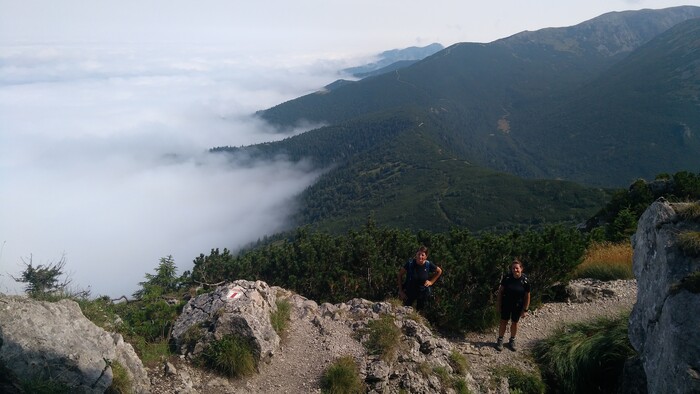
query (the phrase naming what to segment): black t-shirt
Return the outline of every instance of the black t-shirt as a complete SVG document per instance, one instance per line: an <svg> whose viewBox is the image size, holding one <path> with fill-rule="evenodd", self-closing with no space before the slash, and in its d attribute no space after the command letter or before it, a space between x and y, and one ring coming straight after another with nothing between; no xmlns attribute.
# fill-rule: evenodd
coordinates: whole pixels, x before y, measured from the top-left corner
<svg viewBox="0 0 700 394"><path fill-rule="evenodd" d="M525 294L530 292L530 285L524 273L521 278L516 278L511 274L507 274L502 280L500 284L503 286L502 305L510 307L523 307Z"/></svg>
<svg viewBox="0 0 700 394"><path fill-rule="evenodd" d="M420 265L414 260L410 260L403 266L406 271L407 279L411 277L410 283L406 283L406 290L416 290L422 287L427 279L428 280L437 270L437 267L433 264L426 260L425 264ZM410 269L413 269L413 273L412 278L409 272Z"/></svg>

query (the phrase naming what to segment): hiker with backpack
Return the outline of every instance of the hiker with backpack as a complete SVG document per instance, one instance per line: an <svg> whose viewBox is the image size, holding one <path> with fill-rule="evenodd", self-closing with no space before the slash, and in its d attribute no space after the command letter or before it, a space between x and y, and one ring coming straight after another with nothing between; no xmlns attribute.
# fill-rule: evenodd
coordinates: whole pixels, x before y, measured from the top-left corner
<svg viewBox="0 0 700 394"><path fill-rule="evenodd" d="M496 305L500 316L499 334L496 344L496 349L500 351L503 349L503 339L509 319L511 321L510 330L510 338L508 346L512 351L516 350L515 338L517 333L519 319L527 315L529 311L530 299L530 285L528 282L527 277L523 272L523 264L516 258L511 264L510 269L510 273L501 280L499 288Z"/></svg>
<svg viewBox="0 0 700 394"><path fill-rule="evenodd" d="M419 310L425 307L430 298L431 289L430 288L440 276L443 273L441 268L427 260L428 254L428 250L426 246L421 246L416 253L415 258L409 260L398 272L398 280L399 296L404 303L404 306L412 306L415 301Z"/></svg>

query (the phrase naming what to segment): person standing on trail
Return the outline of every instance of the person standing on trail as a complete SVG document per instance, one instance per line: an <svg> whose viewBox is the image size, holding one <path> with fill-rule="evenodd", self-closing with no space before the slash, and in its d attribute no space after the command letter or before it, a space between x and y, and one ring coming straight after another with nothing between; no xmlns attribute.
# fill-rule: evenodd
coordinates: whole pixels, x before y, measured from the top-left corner
<svg viewBox="0 0 700 394"><path fill-rule="evenodd" d="M416 253L415 258L409 260L398 272L398 280L399 296L404 303L404 306L412 306L415 301L418 310L422 310L426 305L430 298L431 287L442 274L442 269L438 266L433 264L427 260L428 254L428 250L425 246L421 246Z"/></svg>
<svg viewBox="0 0 700 394"><path fill-rule="evenodd" d="M529 312L530 298L530 285L525 274L523 272L523 264L516 258L511 264L510 269L510 273L502 279L499 287L496 305L500 316L499 334L496 344L496 349L500 351L503 349L503 339L509 320L511 321L510 330L510 339L507 346L513 351L517 350L515 339L517 333L519 320Z"/></svg>

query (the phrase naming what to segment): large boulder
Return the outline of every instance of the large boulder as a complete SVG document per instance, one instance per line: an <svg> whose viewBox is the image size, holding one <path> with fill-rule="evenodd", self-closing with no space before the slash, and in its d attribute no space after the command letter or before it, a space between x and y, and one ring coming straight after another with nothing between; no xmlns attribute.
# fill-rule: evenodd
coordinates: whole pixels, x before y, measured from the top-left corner
<svg viewBox="0 0 700 394"><path fill-rule="evenodd" d="M697 291L681 286L685 279L700 271L700 260L698 256L685 253L678 245L678 235L685 231L700 231L700 223L692 220L681 220L677 214L684 204L672 204L661 198L648 208L639 220L637 231L632 240L634 249L633 268L638 284L637 301L630 316L629 333L631 343L638 353L646 373L648 392L653 393L700 393L700 295Z"/></svg>
<svg viewBox="0 0 700 394"><path fill-rule="evenodd" d="M179 352L190 357L195 357L202 353L211 343L230 335L245 339L253 348L254 355L257 361L266 361L275 354L281 341L271 324L270 315L277 309L275 291L264 282L239 280L217 288L212 292L195 297L188 302L173 326L172 338Z"/></svg>
<svg viewBox="0 0 700 394"><path fill-rule="evenodd" d="M50 380L66 386L79 393L103 393L111 386L113 377L113 366L117 361L126 370L132 384L131 390L136 393L146 393L150 391L150 383L145 369L131 346L123 341L122 335L109 333L94 324L83 315L77 303L70 300L63 300L56 302L47 302L19 296L0 296L0 366L15 379L27 381L37 381Z"/></svg>

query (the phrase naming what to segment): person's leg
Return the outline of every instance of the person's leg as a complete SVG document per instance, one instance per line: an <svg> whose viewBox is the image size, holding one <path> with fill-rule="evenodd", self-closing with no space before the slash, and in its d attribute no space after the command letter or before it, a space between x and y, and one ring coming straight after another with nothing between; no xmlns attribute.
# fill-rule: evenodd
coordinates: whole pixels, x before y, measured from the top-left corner
<svg viewBox="0 0 700 394"><path fill-rule="evenodd" d="M516 337L518 329L518 325L519 319L521 312L520 310L514 310L511 317L510 333L510 337L509 341L508 346L512 351L516 351Z"/></svg>
<svg viewBox="0 0 700 394"><path fill-rule="evenodd" d="M508 321L509 320L505 320L501 319L500 321L499 328L499 332L496 344L496 349L499 351L503 350L503 337L505 333Z"/></svg>
<svg viewBox="0 0 700 394"><path fill-rule="evenodd" d="M504 319L500 320L499 331L499 338L503 338L504 334L505 334L508 322L508 320L502 320Z"/></svg>
<svg viewBox="0 0 700 394"><path fill-rule="evenodd" d="M417 298L417 292L415 291L408 291L407 289L406 294L406 298L404 301L404 306L413 306L413 305Z"/></svg>

